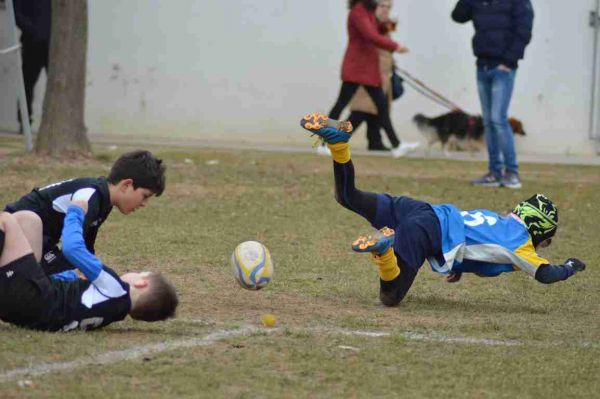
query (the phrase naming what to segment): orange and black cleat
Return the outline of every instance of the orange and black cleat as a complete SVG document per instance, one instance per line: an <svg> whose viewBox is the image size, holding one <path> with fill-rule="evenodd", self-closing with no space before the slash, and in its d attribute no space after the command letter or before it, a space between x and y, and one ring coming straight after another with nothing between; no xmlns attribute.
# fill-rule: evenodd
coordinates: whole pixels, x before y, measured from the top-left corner
<svg viewBox="0 0 600 399"><path fill-rule="evenodd" d="M395 233L394 230L388 227L385 227L372 233L364 234L358 237L352 244L352 249L357 252L374 252L380 254L385 253L389 247L393 245Z"/></svg>
<svg viewBox="0 0 600 399"><path fill-rule="evenodd" d="M317 113L313 113L305 116L301 119L300 124L303 128L321 137L324 142L331 144L342 142L346 142L350 139L353 128L351 123L348 121L340 121L334 120L323 114Z"/></svg>

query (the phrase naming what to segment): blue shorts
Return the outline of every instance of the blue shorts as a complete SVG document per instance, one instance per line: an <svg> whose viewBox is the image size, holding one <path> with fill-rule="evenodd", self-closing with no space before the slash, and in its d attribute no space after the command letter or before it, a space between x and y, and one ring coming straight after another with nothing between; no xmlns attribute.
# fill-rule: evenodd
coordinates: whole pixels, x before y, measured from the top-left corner
<svg viewBox="0 0 600 399"><path fill-rule="evenodd" d="M478 261L474 261L466 259L462 263L453 265L452 270L469 273L474 273L482 277L494 277L507 272L513 272L516 270L509 264L499 264L489 263Z"/></svg>
<svg viewBox="0 0 600 399"><path fill-rule="evenodd" d="M404 265L416 269L420 268L428 257L434 257L440 260L441 264L445 262L442 255L441 230L438 218L430 204L407 197L395 197L388 194L377 194L377 209L375 219L372 224L377 230L386 226L395 229L394 251Z"/></svg>

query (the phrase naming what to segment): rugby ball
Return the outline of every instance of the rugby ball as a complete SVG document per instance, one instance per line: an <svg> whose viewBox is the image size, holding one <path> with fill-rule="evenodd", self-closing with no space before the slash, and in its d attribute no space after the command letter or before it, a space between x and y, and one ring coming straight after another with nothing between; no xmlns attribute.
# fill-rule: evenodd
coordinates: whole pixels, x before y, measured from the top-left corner
<svg viewBox="0 0 600 399"><path fill-rule="evenodd" d="M272 280L273 272L273 265L269 251L262 243L255 241L246 241L241 243L236 247L231 256L231 261L236 281L244 288L250 290L258 290L264 287Z"/></svg>

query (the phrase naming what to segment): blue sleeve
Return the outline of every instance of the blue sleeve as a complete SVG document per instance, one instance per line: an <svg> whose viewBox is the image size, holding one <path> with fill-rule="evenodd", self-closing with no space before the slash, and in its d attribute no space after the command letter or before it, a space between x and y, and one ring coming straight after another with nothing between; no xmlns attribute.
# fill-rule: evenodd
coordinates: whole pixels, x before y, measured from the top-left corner
<svg viewBox="0 0 600 399"><path fill-rule="evenodd" d="M472 11L472 6L468 0L459 0L451 14L452 19L456 22L460 23L464 23L469 21L473 18Z"/></svg>
<svg viewBox="0 0 600 399"><path fill-rule="evenodd" d="M85 243L83 236L83 227L85 216L84 210L75 205L70 205L65 216L61 239L62 239L62 251L67 260L78 268L90 282L95 281L100 274L103 267L102 262L87 249Z"/></svg>
<svg viewBox="0 0 600 399"><path fill-rule="evenodd" d="M574 275L574 269L569 265L543 265L538 268L535 274L535 279L540 282L544 284L549 284L564 280Z"/></svg>
<svg viewBox="0 0 600 399"><path fill-rule="evenodd" d="M74 281L79 279L79 278L77 274L74 270L68 270L63 272L50 275L50 278L55 280L68 281Z"/></svg>

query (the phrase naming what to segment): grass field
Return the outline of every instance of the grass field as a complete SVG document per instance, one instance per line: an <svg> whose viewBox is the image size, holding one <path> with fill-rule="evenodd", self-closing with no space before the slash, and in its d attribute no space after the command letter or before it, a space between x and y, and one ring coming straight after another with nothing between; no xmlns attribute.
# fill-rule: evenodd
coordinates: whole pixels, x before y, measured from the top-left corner
<svg viewBox="0 0 600 399"><path fill-rule="evenodd" d="M367 222L339 206L333 198L331 160L309 154L286 154L162 147L150 148L168 164L168 185L163 196L152 200L147 208L125 218L115 210L100 231L95 248L103 261L117 270L160 270L169 275L178 287L181 303L177 318L168 322L148 324L129 320L96 332L38 333L0 324L0 398L15 397L140 397L268 397L358 397L539 398L598 397L600 390L600 200L600 167L533 165L522 165L523 190L472 188L467 182L485 170L484 163L435 160L356 157L357 183L363 189L407 195L435 203L453 202L463 209L482 207L499 211L508 210L533 192L545 192L559 207L560 229L553 245L541 254L558 263L573 255L587 262L589 269L567 281L546 287L521 272L490 279L466 276L458 284L447 284L425 264L405 300L397 308L385 308L378 303L378 275L366 256L351 252L350 241L368 228ZM70 177L106 174L113 159L128 148L95 147L95 159L59 161L21 155L22 142L2 139L0 202L7 203L37 186ZM237 243L250 239L260 240L270 248L275 264L275 280L260 292L245 291L235 283L228 258ZM271 312L277 316L276 329L261 328L260 315Z"/></svg>

